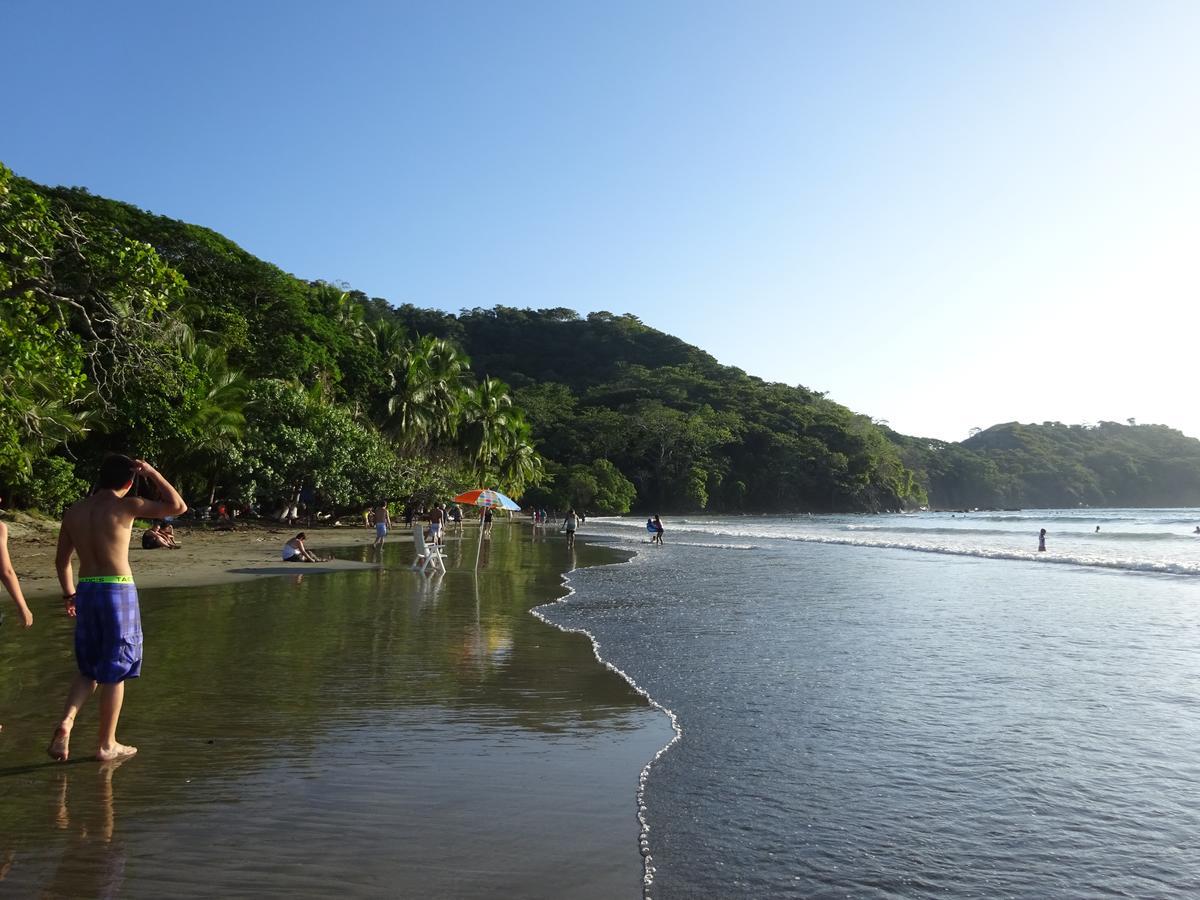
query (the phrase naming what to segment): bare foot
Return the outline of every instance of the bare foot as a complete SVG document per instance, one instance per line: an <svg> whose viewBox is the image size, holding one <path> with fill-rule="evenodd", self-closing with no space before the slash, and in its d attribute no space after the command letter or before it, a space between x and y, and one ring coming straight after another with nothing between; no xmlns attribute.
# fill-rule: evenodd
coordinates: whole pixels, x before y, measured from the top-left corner
<svg viewBox="0 0 1200 900"><path fill-rule="evenodd" d="M111 747L105 748L101 748L97 751L96 758L103 762L107 762L132 756L138 752L137 748L135 747L114 743Z"/></svg>
<svg viewBox="0 0 1200 900"><path fill-rule="evenodd" d="M52 740L47 749L48 755L52 758L59 761L66 761L69 757L69 748L70 730L60 725L55 730Z"/></svg>

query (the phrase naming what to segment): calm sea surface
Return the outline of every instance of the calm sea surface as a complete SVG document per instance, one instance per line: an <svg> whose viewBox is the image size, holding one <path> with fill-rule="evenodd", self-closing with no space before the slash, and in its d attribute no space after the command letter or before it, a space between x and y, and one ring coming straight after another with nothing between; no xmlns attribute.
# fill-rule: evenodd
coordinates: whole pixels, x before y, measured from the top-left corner
<svg viewBox="0 0 1200 900"><path fill-rule="evenodd" d="M1034 898L1200 896L1200 535L1200 510L1083 511L667 520L666 547L647 546L643 521L589 519L583 534L639 549L632 562L573 573L574 597L543 612L556 623L594 633L602 655L676 715L683 736L650 767L644 797L652 897ZM1037 553L1037 531L1048 531L1048 552Z"/></svg>

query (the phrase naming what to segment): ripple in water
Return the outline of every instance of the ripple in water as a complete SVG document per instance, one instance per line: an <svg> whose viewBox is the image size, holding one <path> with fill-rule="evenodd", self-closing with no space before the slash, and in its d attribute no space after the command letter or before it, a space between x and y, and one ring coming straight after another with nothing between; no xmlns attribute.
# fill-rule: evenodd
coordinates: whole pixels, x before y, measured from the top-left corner
<svg viewBox="0 0 1200 900"><path fill-rule="evenodd" d="M1200 678L1200 583L1193 579L1132 578L1094 569L773 539L751 554L669 543L648 549L630 563L574 573L575 598L542 612L557 624L593 633L602 657L677 715L683 737L655 762L644 784L645 848L653 896L956 897L1193 897L1200 891L1200 763L1200 706L1195 697Z"/></svg>

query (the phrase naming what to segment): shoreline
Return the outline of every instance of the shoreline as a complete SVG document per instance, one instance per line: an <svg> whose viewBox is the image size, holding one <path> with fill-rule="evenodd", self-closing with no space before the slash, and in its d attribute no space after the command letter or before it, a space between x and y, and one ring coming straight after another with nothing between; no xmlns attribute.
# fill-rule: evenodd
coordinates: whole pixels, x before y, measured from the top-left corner
<svg viewBox="0 0 1200 900"><path fill-rule="evenodd" d="M626 678L611 679L592 646L531 611L570 596L571 561L562 540L532 541L526 528L498 529L481 571L474 568L474 533L449 537L450 572L427 577L409 570L411 548L404 533L389 541L379 562L350 564L330 579L262 578L282 570L292 576L332 570L320 565L284 567L265 557L282 531L267 527L229 533L192 530L182 551L131 553L136 574L155 559L162 568L193 552L202 563L154 573L160 587L146 598L145 622L156 637L148 675L129 704L128 725L142 752L114 776L44 762L44 709L57 703L69 659L70 622L39 603L33 632L6 631L0 708L14 827L0 851L16 861L3 886L31 890L61 880L86 896L91 882L136 857L139 865L124 876L125 888L140 896L211 873L215 857L206 843L189 842L197 831L224 834L225 870L238 876L228 890L339 889L349 898L377 896L380 883L399 883L430 896L570 896L592 900L644 893L645 853L639 853L640 772L674 734ZM315 548L372 557L373 530L312 529ZM624 554L600 541L579 548L579 568L620 562ZM20 571L53 559L52 535L43 535L20 554ZM104 838L91 843L87 860L77 860L79 839L58 827L67 816ZM171 848L192 847L168 867L152 863ZM51 571L28 584L57 586ZM241 660L253 660L255 677L247 682ZM279 860L305 876L280 875ZM207 578L204 590L174 590Z"/></svg>
<svg viewBox="0 0 1200 900"><path fill-rule="evenodd" d="M650 826L646 801L646 791L652 769L660 759L682 740L683 732L676 713L656 700L633 676L603 656L598 638L587 628L566 626L554 621L542 612L569 602L578 592L571 580L571 576L579 567L573 567L562 574L562 584L568 591L556 599L531 607L528 613L545 624L567 634L582 634L590 643L593 656L599 664L622 679L655 710L667 716L672 732L670 740L657 750L639 772L636 793L636 814L639 827L638 844L643 866L642 897L649 898L653 889L656 870L650 844ZM628 554L624 559L598 565L627 565L640 555L638 550L610 547L615 553Z"/></svg>

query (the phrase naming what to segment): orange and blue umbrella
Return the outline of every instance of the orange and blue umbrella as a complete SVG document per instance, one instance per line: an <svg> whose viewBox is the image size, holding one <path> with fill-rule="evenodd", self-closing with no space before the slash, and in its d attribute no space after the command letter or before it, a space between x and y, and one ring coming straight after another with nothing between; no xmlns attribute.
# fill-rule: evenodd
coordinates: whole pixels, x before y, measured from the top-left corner
<svg viewBox="0 0 1200 900"><path fill-rule="evenodd" d="M504 494L493 489L475 489L463 493L453 498L454 502L483 507L504 509L514 511L519 511L521 506Z"/></svg>

